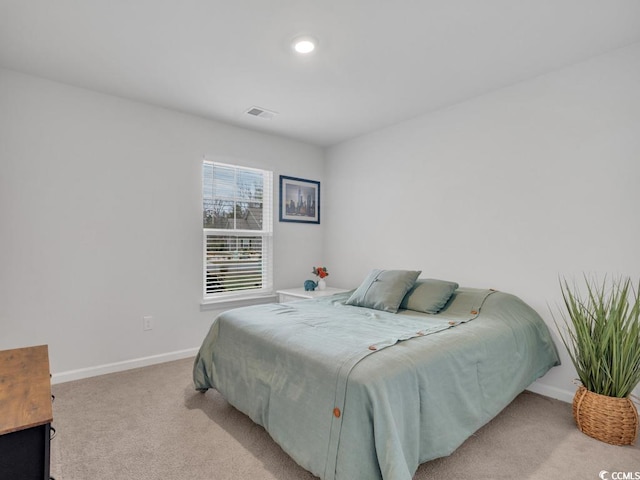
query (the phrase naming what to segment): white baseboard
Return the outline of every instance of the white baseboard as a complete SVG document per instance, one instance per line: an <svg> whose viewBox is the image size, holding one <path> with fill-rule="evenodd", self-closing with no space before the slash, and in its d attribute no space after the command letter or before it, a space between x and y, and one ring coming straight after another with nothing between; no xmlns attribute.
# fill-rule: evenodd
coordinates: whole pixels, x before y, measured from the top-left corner
<svg viewBox="0 0 640 480"><path fill-rule="evenodd" d="M105 374L118 372L152 365L192 357L197 354L199 348L194 348L134 359L113 363L52 374L51 380L52 384L62 383L96 376Z"/></svg>
<svg viewBox="0 0 640 480"><path fill-rule="evenodd" d="M542 395L563 401L568 403L572 403L575 394L575 390L573 391L566 390L555 387L542 384L536 381L526 389L530 391Z"/></svg>
<svg viewBox="0 0 640 480"><path fill-rule="evenodd" d="M52 374L51 383L55 384L88 378L105 374L113 373L152 365L196 356L199 349L198 347L189 349L151 356L134 359L91 367ZM538 382L535 382L526 389L532 392L570 403L572 402L575 392L570 391L551 386L545 385Z"/></svg>

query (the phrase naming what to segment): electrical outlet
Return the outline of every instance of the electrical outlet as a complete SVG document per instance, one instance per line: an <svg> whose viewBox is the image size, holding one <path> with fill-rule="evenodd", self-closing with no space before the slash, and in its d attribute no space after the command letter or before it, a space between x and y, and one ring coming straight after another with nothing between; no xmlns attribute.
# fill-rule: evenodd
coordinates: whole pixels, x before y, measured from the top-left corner
<svg viewBox="0 0 640 480"><path fill-rule="evenodd" d="M143 330L145 331L152 330L153 326L153 317L151 316L143 316Z"/></svg>

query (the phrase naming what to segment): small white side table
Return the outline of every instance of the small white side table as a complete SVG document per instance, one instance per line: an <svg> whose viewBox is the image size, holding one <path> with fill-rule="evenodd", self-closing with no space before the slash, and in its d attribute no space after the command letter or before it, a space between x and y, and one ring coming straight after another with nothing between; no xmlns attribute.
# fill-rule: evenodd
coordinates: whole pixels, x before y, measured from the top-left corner
<svg viewBox="0 0 640 480"><path fill-rule="evenodd" d="M279 296L279 303L284 303L304 299L309 299L332 295L349 291L348 289L344 289L328 287L323 290L305 291L303 287L293 288L279 290L276 292Z"/></svg>

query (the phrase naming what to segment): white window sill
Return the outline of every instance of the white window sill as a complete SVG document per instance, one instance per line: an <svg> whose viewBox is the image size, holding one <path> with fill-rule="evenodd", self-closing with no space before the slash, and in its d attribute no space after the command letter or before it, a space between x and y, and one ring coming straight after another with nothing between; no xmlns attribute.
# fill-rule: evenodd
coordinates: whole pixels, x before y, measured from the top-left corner
<svg viewBox="0 0 640 480"><path fill-rule="evenodd" d="M203 300L200 305L200 311L219 310L224 310L239 307L269 303L276 303L278 298L277 294L271 293L273 294L266 294L232 298L211 300L212 299Z"/></svg>

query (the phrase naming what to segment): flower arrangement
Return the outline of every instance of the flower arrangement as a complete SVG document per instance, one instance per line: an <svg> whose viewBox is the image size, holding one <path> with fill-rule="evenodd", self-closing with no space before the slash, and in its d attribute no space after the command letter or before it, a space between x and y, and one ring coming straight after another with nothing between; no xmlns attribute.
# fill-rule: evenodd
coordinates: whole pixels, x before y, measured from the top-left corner
<svg viewBox="0 0 640 480"><path fill-rule="evenodd" d="M326 267L320 267L313 267L313 271L312 273L317 276L321 279L323 279L329 275L328 271L327 271Z"/></svg>

